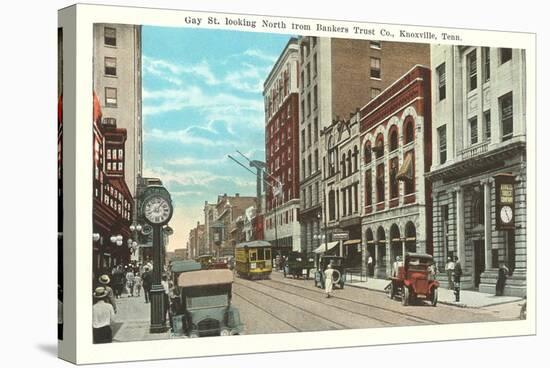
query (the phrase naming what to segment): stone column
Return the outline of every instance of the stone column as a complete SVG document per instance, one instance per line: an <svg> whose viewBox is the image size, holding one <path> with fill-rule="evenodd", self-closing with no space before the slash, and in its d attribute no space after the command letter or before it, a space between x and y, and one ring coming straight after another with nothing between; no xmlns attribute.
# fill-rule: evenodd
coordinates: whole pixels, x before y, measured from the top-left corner
<svg viewBox="0 0 550 368"><path fill-rule="evenodd" d="M378 274L379 270L379 266L378 266L380 261L379 258L379 254L378 247L379 245L376 241L374 244L374 277L376 278L380 276Z"/></svg>
<svg viewBox="0 0 550 368"><path fill-rule="evenodd" d="M463 271L464 273L465 267L465 252L464 219L464 211L463 188L459 186L454 188L454 192L456 193L456 219L455 217L456 225L456 253L461 263Z"/></svg>
<svg viewBox="0 0 550 368"><path fill-rule="evenodd" d="M491 200L491 188L493 187L491 184L492 179L487 178L481 181L483 186L484 200L485 227L484 232L485 260L485 270L491 269L492 261L492 226L491 209L492 205Z"/></svg>

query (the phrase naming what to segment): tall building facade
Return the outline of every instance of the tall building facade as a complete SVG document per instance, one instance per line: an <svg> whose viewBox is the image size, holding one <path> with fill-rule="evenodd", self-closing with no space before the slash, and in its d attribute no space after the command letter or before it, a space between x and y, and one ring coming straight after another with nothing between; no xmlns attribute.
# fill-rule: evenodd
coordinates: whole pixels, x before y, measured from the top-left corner
<svg viewBox="0 0 550 368"><path fill-rule="evenodd" d="M126 148L126 155L123 161L123 168L128 187L132 196L136 198L137 179L142 173L142 86L141 63L141 26L118 24L94 24L94 44L93 77L94 89L99 99L103 114L101 123L106 126L115 126L126 130L127 135ZM136 214L131 217L135 220Z"/></svg>
<svg viewBox="0 0 550 368"><path fill-rule="evenodd" d="M327 218L324 224L324 232L328 235L335 231L348 231L349 239L340 243L341 248L335 248L337 252L345 257L347 267L352 268L361 267L361 235L360 176L359 166L360 162L360 115L358 110L347 119L336 120L329 126L322 130L322 134L327 142L326 155L325 159L327 167L323 177L323 190L327 195L327 202L323 205L328 209ZM321 237L317 236L317 243L320 247L322 243Z"/></svg>
<svg viewBox="0 0 550 368"><path fill-rule="evenodd" d="M518 49L432 45L431 50L431 60L433 71L433 150L434 164L429 176L433 183L434 236L434 255L439 263L443 264L448 257L459 256L464 273L461 287L494 293L499 268L503 263L509 268L510 274L504 291L506 295L525 295L526 277L526 88L525 50Z"/></svg>
<svg viewBox="0 0 550 368"><path fill-rule="evenodd" d="M216 208L216 204L211 204L206 201L205 200L204 211L205 238L205 244L206 250L208 254L213 254L215 245L214 242L213 229L211 226L214 222L217 217Z"/></svg>
<svg viewBox="0 0 550 368"><path fill-rule="evenodd" d="M372 257L374 276L384 278L390 276L392 263L405 252L432 253L432 215L431 186L424 176L430 169L432 160L431 90L430 68L426 66L415 66L361 109L361 170L363 201L361 223L364 249L362 265L365 269L368 256Z"/></svg>
<svg viewBox="0 0 550 368"><path fill-rule="evenodd" d="M274 252L285 253L291 250L300 251L300 225L298 221L299 207L299 179L298 172L299 168L298 135L298 86L299 52L297 39L291 38L264 83L265 118L266 122L265 134L266 140L266 179L269 184L266 192L265 227L264 238L273 245Z"/></svg>
<svg viewBox="0 0 550 368"><path fill-rule="evenodd" d="M429 64L429 45L378 41L309 37L299 38L300 55L299 115L300 188L300 216L302 247L304 251L310 252L319 244L314 235L323 235L323 219L327 214L322 205L325 200L328 204L328 195L322 178L327 176L328 164L327 159L328 139L319 133L325 128L355 112L416 64ZM330 241L330 233L327 240Z"/></svg>

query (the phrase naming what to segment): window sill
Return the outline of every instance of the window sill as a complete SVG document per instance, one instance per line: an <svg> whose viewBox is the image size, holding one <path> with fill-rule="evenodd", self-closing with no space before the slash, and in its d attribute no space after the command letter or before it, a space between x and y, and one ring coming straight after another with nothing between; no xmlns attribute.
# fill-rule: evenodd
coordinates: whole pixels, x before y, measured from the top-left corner
<svg viewBox="0 0 550 368"><path fill-rule="evenodd" d="M382 79L378 77L372 77L371 75L370 79L373 80L377 81L381 81Z"/></svg>

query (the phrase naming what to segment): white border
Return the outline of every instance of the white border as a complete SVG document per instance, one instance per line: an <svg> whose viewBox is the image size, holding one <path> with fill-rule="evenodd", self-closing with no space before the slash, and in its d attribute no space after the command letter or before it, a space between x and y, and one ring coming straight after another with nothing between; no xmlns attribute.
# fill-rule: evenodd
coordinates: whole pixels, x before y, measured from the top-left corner
<svg viewBox="0 0 550 368"><path fill-rule="evenodd" d="M385 344L534 334L535 330L535 318L530 318L526 321L474 323L439 326L401 327L374 329L259 335L207 338L192 340L163 340L97 345L91 344L91 296L89 290L92 262L91 258L92 210L92 170L86 170L92 164L92 125L88 124L91 116L92 82L93 23L118 23L166 26L185 26L184 16L221 16L221 13L206 13L189 11L78 5L76 22L77 68L76 93L76 166L78 174L76 178L76 206L78 215L76 221L76 257L78 261L76 277L77 319L76 323L77 339L77 362L82 363L169 358L297 350L304 349ZM322 21L341 25L383 28L397 32L402 28L412 32L421 31L459 33L464 41L451 43L521 48L526 49L527 85L527 127L535 127L535 38L533 34L489 31L480 31L339 21ZM529 195L527 204L529 221L527 226L528 252L527 272L529 303L528 316L535 316L535 195ZM535 129L527 129L528 150L527 181L528 193L535 193ZM339 34L308 32L316 36L355 38L352 34ZM282 18L245 15L249 19L266 19L277 20ZM269 30L269 32L287 34L292 32ZM400 41L377 36L373 39ZM219 26L216 28L238 30L238 28ZM246 28L245 31L266 31L258 28L254 30ZM421 42L421 40L407 40L407 42ZM440 39L437 43L446 43Z"/></svg>

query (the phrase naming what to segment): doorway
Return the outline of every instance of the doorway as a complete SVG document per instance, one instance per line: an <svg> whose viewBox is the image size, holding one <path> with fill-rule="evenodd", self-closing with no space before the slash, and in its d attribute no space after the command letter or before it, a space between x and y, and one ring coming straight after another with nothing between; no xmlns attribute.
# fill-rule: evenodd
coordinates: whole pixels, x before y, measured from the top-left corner
<svg viewBox="0 0 550 368"><path fill-rule="evenodd" d="M474 249L474 287L479 288L480 283L481 279L481 275L485 270L485 243L484 239L479 239L473 241Z"/></svg>

